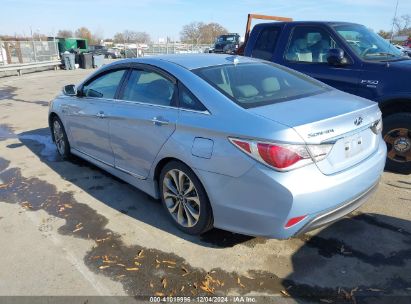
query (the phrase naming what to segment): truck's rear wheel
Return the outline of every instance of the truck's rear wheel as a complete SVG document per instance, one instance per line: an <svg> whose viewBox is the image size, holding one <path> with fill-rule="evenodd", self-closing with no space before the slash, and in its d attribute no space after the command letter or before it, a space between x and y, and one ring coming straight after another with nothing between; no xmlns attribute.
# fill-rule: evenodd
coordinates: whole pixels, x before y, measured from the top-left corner
<svg viewBox="0 0 411 304"><path fill-rule="evenodd" d="M411 174L411 113L398 113L386 117L383 121L384 125L383 135L384 139L387 144L388 152L386 165L386 169L390 171L406 174Z"/></svg>

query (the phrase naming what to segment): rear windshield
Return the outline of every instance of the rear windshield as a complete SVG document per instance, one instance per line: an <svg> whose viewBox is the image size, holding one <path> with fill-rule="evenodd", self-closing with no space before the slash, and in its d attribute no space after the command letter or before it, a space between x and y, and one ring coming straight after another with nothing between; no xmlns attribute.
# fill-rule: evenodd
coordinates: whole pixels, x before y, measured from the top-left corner
<svg viewBox="0 0 411 304"><path fill-rule="evenodd" d="M251 63L231 64L201 68L192 71L243 108L249 108L267 105L299 98L315 95L330 90L330 88L324 84L301 74L273 64L260 62L262 63Z"/></svg>

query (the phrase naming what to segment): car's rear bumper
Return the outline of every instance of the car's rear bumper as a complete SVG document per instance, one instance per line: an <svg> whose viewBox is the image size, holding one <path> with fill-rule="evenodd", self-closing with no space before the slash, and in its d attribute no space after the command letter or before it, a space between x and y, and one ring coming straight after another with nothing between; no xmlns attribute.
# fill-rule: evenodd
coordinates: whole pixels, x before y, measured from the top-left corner
<svg viewBox="0 0 411 304"><path fill-rule="evenodd" d="M334 208L327 210L313 218L300 229L295 235L299 235L315 229L319 228L323 226L329 225L357 209L364 203L368 200L371 195L377 190L378 182L364 192L360 194L356 197Z"/></svg>
<svg viewBox="0 0 411 304"><path fill-rule="evenodd" d="M236 178L201 170L195 170L207 191L213 210L215 227L243 234L283 239L291 237L333 222L357 208L366 201L377 185L385 166L386 146L381 138L378 150L362 162L351 168L334 175L323 175L315 164L288 172L278 172L258 163L243 175ZM286 229L286 224L291 218L305 216L304 220Z"/></svg>

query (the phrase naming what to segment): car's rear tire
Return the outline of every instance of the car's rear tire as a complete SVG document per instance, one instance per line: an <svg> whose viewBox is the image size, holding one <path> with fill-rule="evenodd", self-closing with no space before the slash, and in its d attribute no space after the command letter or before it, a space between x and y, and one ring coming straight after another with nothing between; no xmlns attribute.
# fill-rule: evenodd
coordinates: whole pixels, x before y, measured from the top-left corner
<svg viewBox="0 0 411 304"><path fill-rule="evenodd" d="M411 174L411 113L398 113L396 114L390 115L384 118L383 123L384 123L383 134L382 134L387 145L388 152L386 166L386 170L404 174Z"/></svg>
<svg viewBox="0 0 411 304"><path fill-rule="evenodd" d="M159 181L160 196L163 205L172 221L178 228L186 233L194 235L199 235L213 228L213 218L212 209L205 190L201 183L193 171L189 167L182 163L177 161L171 161L165 165L160 174Z"/></svg>
<svg viewBox="0 0 411 304"><path fill-rule="evenodd" d="M65 131L64 126L60 119L56 116L55 115L52 119L51 124L51 128L53 139L56 145L59 155L64 159L68 159L71 155L70 150L70 146L67 135Z"/></svg>

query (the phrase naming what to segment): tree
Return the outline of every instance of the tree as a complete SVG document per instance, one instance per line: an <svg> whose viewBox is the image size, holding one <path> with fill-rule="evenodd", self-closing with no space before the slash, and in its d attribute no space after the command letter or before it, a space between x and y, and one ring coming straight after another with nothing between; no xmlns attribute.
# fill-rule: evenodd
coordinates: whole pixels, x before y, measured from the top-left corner
<svg viewBox="0 0 411 304"><path fill-rule="evenodd" d="M124 31L123 32L124 41L127 43L131 43L134 42L135 38L135 32L129 30L126 30Z"/></svg>
<svg viewBox="0 0 411 304"><path fill-rule="evenodd" d="M393 32L397 35L411 35L411 15L402 15L404 16L394 18L393 22L395 31Z"/></svg>
<svg viewBox="0 0 411 304"><path fill-rule="evenodd" d="M103 31L99 29L95 31L94 31L91 36L91 40L90 43L93 44L100 44L104 37L103 32Z"/></svg>
<svg viewBox="0 0 411 304"><path fill-rule="evenodd" d="M140 32L128 30L125 30L121 33L116 33L113 38L114 43L148 43L152 40L149 34L145 32Z"/></svg>
<svg viewBox="0 0 411 304"><path fill-rule="evenodd" d="M185 25L180 33L180 37L181 41L188 43L192 43L196 44L205 43L209 44L214 42L217 37L223 34L227 34L229 32L223 26L217 23L210 23L206 24L202 22L192 22L192 23Z"/></svg>
<svg viewBox="0 0 411 304"><path fill-rule="evenodd" d="M86 39L90 42L92 41L92 35L91 31L87 28L85 27L81 27L75 31L75 35L77 38L81 38Z"/></svg>
<svg viewBox="0 0 411 304"><path fill-rule="evenodd" d="M116 33L113 37L113 42L116 43L124 43L125 41L125 39L123 33L117 32L119 33Z"/></svg>
<svg viewBox="0 0 411 304"><path fill-rule="evenodd" d="M390 39L391 37L391 32L387 32L383 30L381 30L377 33L383 38L386 39Z"/></svg>
<svg viewBox="0 0 411 304"><path fill-rule="evenodd" d="M93 33L86 27L81 27L75 31L75 36L79 38L87 39L90 45L91 44L99 44L103 38L103 34L101 30L99 30L94 33Z"/></svg>
<svg viewBox="0 0 411 304"><path fill-rule="evenodd" d="M201 41L201 30L200 30L205 24L202 22L193 22L191 23L183 26L183 27L180 33L181 41L186 43L190 43L199 44Z"/></svg>
<svg viewBox="0 0 411 304"><path fill-rule="evenodd" d="M57 37L66 38L73 37L73 32L70 30L59 30L57 34Z"/></svg>
<svg viewBox="0 0 411 304"><path fill-rule="evenodd" d="M126 38L126 40L129 40L130 42L139 43L145 43L150 41L150 37L147 33L143 32L127 31L126 30L124 34Z"/></svg>
<svg viewBox="0 0 411 304"><path fill-rule="evenodd" d="M149 43L151 40L151 38L149 34L145 32L135 32L135 41L138 43Z"/></svg>
<svg viewBox="0 0 411 304"><path fill-rule="evenodd" d="M221 25L217 23L208 23L210 24L206 24L200 28L201 35L201 39L202 43L205 43L209 44L213 43L218 36L228 33L227 29L226 29Z"/></svg>

